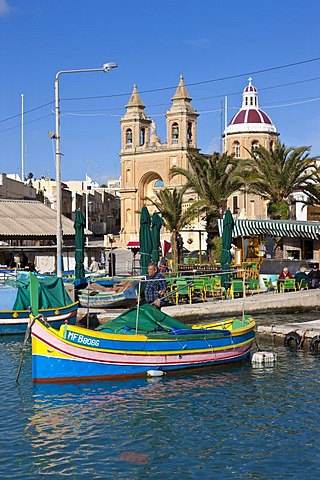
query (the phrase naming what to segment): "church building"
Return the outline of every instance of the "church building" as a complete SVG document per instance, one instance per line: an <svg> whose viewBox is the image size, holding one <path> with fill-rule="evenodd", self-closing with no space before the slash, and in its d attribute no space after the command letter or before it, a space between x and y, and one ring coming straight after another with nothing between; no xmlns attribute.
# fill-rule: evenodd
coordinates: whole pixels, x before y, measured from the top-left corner
<svg viewBox="0 0 320 480"><path fill-rule="evenodd" d="M130 240L136 238L139 232L140 212L141 208L144 204L148 205L147 197L152 198L157 190L164 187L173 188L181 186L186 182L182 175L169 179L169 171L174 165L188 169L188 155L200 151L197 144L197 120L198 114L191 104L191 99L181 75L177 89L171 100L171 106L165 115L166 119L166 141L162 143L156 132L156 124L147 114L136 85L126 106L126 112L120 121L121 127L121 227L121 240L126 243ZM249 157L248 151L260 145L270 149L276 141L279 134L267 114L260 109L258 103L258 92L250 80L243 92L242 106L226 128L223 134L223 144L224 152L233 153L240 160ZM232 212L245 218L266 218L266 204L258 197L250 195L245 192L237 192L228 200L228 205Z"/></svg>
<svg viewBox="0 0 320 480"><path fill-rule="evenodd" d="M162 143L157 135L155 122L146 114L144 105L135 84L130 100L126 106L126 114L120 119L121 129L121 176L122 180L121 191L121 240L127 242L138 234L140 218L139 212L144 204L148 205L146 197L152 198L157 188L168 187L176 188L183 185L185 179L180 176L169 179L170 169L174 166L188 168L188 155L199 151L197 144L197 119L198 115L191 104L191 99L186 88L182 75L178 86L172 98L172 105L165 115L166 119L166 142Z"/></svg>
<svg viewBox="0 0 320 480"><path fill-rule="evenodd" d="M223 134L223 138L224 152L231 154L233 153L237 159L241 160L250 157L250 152L259 146L271 150L278 139L279 134L276 128L267 114L259 108L258 99L258 91L252 84L252 79L249 77L249 83L245 88L242 95L242 106L227 126ZM266 203L259 196L250 195L245 191L234 193L228 201L228 206L233 214L238 214L242 218L254 219L255 218L267 218L267 208Z"/></svg>

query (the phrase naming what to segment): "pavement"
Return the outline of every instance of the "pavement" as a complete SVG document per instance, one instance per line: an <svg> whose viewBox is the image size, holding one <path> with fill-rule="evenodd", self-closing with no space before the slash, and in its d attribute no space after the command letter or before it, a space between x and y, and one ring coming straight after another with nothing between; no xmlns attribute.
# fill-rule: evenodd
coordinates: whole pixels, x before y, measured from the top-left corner
<svg viewBox="0 0 320 480"><path fill-rule="evenodd" d="M248 313L256 313L295 312L319 309L320 289L293 292L277 293L267 292L248 296L244 299L214 300L210 298L205 302L200 301L192 304L185 303L177 305L172 304L168 304L161 309L165 313L187 323L194 322L199 319L206 321L214 315L225 316L241 315L243 312ZM83 324L89 319L90 323L103 323L117 316L124 310L116 309L92 309L88 312L87 308L79 308L78 315L78 321Z"/></svg>

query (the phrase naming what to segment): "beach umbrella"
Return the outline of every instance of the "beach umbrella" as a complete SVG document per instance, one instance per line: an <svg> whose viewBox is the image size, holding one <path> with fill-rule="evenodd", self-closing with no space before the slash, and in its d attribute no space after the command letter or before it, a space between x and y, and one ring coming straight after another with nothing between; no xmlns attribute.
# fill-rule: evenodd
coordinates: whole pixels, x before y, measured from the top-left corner
<svg viewBox="0 0 320 480"><path fill-rule="evenodd" d="M75 235L75 279L85 279L84 262L84 250L85 238L84 236L85 220L84 216L81 210L76 210L74 223Z"/></svg>
<svg viewBox="0 0 320 480"><path fill-rule="evenodd" d="M222 272L226 272L230 270L230 265L232 258L230 250L232 242L232 235L234 223L232 215L229 209L225 213L223 221L222 244L222 252L220 261L222 270ZM225 287L225 283L229 281L229 275L224 273L221 277L221 285Z"/></svg>
<svg viewBox="0 0 320 480"><path fill-rule="evenodd" d="M161 228L163 225L163 219L157 214L159 213L154 212L152 216L151 225L152 250L152 261L157 264L159 261L159 256L160 236L160 232Z"/></svg>
<svg viewBox="0 0 320 480"><path fill-rule="evenodd" d="M147 207L143 206L141 210L140 223L139 239L140 247L140 260L141 274L144 275L147 273L147 268L151 260L152 245L151 232L151 221L149 213Z"/></svg>

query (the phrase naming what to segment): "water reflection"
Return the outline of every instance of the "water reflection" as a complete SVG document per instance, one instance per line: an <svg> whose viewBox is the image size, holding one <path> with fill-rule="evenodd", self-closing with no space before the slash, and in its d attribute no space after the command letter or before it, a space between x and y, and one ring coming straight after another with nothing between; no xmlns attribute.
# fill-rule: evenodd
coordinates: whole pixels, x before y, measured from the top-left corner
<svg viewBox="0 0 320 480"><path fill-rule="evenodd" d="M317 478L319 470L317 455L320 451L317 420L320 410L318 399L320 354L306 350L287 350L281 345L259 339L261 349L274 351L278 357L277 363L254 368L248 363L218 367L206 371L182 373L158 378L142 378L123 381L57 385L31 385L31 356L29 351L22 371L20 386L16 386L14 380L21 352L21 341L0 342L0 363L2 368L0 406L7 413L0 426L1 437L6 439L0 460L0 478L5 478L9 465L12 478L21 479L44 478L46 474L54 478L120 478L159 478L246 479Z"/></svg>

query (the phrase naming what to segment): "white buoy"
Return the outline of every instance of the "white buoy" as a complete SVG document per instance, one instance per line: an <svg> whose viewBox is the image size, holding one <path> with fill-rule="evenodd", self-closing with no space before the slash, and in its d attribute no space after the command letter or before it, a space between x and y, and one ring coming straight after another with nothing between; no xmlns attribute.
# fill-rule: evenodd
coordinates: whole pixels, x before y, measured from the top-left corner
<svg viewBox="0 0 320 480"><path fill-rule="evenodd" d="M164 372L161 370L148 370L147 372L147 376L152 377L160 377L164 375Z"/></svg>
<svg viewBox="0 0 320 480"><path fill-rule="evenodd" d="M264 363L267 364L273 363L277 360L277 356L275 353L271 352L257 352L252 355L252 359L251 360L252 364L258 364L260 365Z"/></svg>

